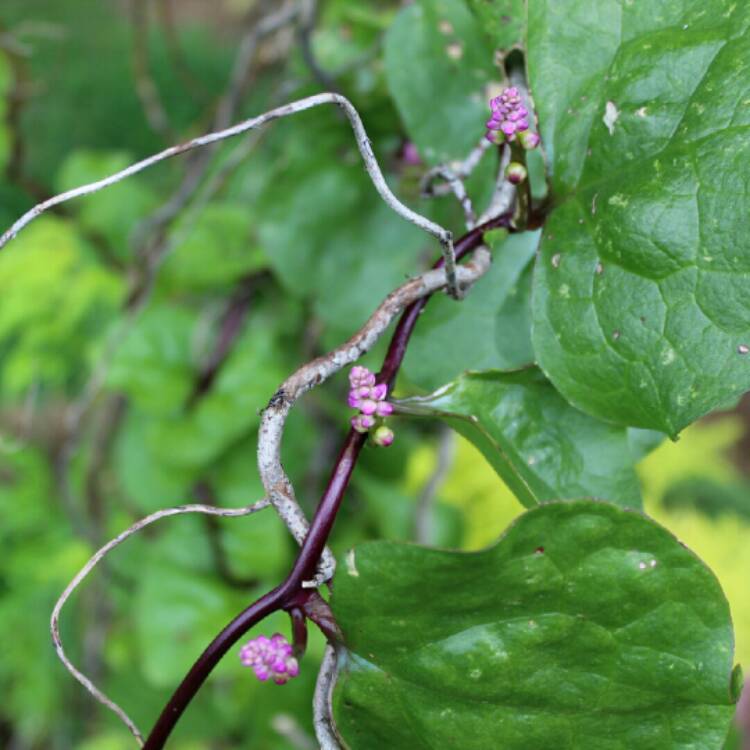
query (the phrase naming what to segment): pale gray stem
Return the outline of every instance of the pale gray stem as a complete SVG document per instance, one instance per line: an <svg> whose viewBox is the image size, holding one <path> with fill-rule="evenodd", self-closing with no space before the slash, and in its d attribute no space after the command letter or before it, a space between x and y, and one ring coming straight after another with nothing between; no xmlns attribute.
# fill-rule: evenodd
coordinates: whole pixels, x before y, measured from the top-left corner
<svg viewBox="0 0 750 750"><path fill-rule="evenodd" d="M471 200L468 195L463 179L447 165L442 165L434 168L427 172L423 178L421 184L421 192L423 196L428 197L434 194L432 191L432 184L435 179L443 179L460 204L464 213L466 229L470 230L475 226L476 219Z"/></svg>
<svg viewBox="0 0 750 750"><path fill-rule="evenodd" d="M387 296L361 329L346 342L330 352L303 365L280 385L262 415L258 441L258 464L260 477L267 495L299 544L303 542L308 529L308 523L296 500L291 482L284 471L281 461L281 447L285 421L292 407L300 396L326 380L341 369L355 362L372 347L394 319L411 303L446 286L447 276L444 269L433 269L407 282ZM457 289L462 293L488 270L491 262L489 251L483 246L474 251L472 262L456 267ZM335 570L335 560L327 548L323 554L315 580L302 584L308 587L317 587L332 577Z"/></svg>
<svg viewBox="0 0 750 750"><path fill-rule="evenodd" d="M131 536L151 524L163 518L190 513L198 513L226 517L239 517L251 514L269 506L269 500L263 499L255 503L239 508L231 509L202 504L191 504L164 509L153 513L141 519L99 549L94 554L67 586L57 601L52 612L50 623L52 639L58 656L67 670L96 700L114 712L132 733L139 745L143 746L143 736L136 725L122 708L108 697L84 674L72 663L64 650L59 629L59 618L64 605L72 594L99 562L111 551Z"/></svg>
<svg viewBox="0 0 750 750"><path fill-rule="evenodd" d="M343 750L343 745L335 728L335 724L332 713L332 696L338 670L338 655L335 646L329 643L326 647L316 683L313 701L313 719L316 736L321 750Z"/></svg>
<svg viewBox="0 0 750 750"><path fill-rule="evenodd" d="M502 154L494 191L486 210L482 214L479 219L480 224L509 211L513 205L516 197L516 186L511 183L505 177L505 171L510 161L511 155L510 147L506 144L503 147Z"/></svg>
<svg viewBox="0 0 750 750"><path fill-rule="evenodd" d="M271 720L271 725L278 735L286 740L296 750L316 750L316 745L314 741L303 729L295 718L289 714L279 713L274 716Z"/></svg>

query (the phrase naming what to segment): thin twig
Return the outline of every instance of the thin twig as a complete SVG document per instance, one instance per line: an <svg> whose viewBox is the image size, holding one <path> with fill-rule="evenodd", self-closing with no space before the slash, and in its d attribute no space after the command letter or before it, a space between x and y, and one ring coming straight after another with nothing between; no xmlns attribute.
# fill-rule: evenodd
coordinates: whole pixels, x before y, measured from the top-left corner
<svg viewBox="0 0 750 750"><path fill-rule="evenodd" d="M242 93L246 86L251 64L257 50L259 42L295 20L299 9L294 2L283 4L280 9L252 24L240 42L225 91L219 99L211 128L214 132L228 128L235 116L241 100ZM216 146L214 145L204 150L189 164L180 184L169 199L137 227L134 233L134 244L139 247L146 243L146 238L160 234L186 206L190 201L206 175ZM167 248L158 246L167 244L165 238L158 238L155 248L148 250L152 254L166 254Z"/></svg>
<svg viewBox="0 0 750 750"><path fill-rule="evenodd" d="M172 136L172 128L158 88L151 73L148 39L149 33L148 0L131 0L131 15L133 31L132 61L135 90L142 107L146 120L153 131L166 138Z"/></svg>
<svg viewBox="0 0 750 750"><path fill-rule="evenodd" d="M450 190L459 202L464 213L466 229L470 229L476 224L476 218L471 201L462 178L447 165L440 165L428 171L423 178L421 182L421 194L425 197L430 197L434 195L432 184L437 179L444 179Z"/></svg>
<svg viewBox="0 0 750 750"><path fill-rule="evenodd" d="M303 60L317 83L325 89L338 92L338 88L335 83L335 76L322 68L318 61L313 48L312 35L317 21L318 9L318 0L300 0L300 20L297 31L299 46Z"/></svg>
<svg viewBox="0 0 750 750"><path fill-rule="evenodd" d="M337 675L338 659L337 648L329 642L326 647L318 675L313 700L313 720L316 737L320 746L321 750L342 750L342 745L336 731L332 713L332 695Z"/></svg>
<svg viewBox="0 0 750 750"><path fill-rule="evenodd" d="M342 368L355 362L371 349L393 320L411 303L447 285L446 274L443 269L433 269L407 282L386 297L362 328L347 341L329 353L305 364L282 383L262 414L258 442L258 462L260 477L266 493L298 543L302 544L307 534L308 526L305 516L296 500L293 487L281 464L281 446L285 421L292 407L300 396L329 378ZM471 263L458 267L455 274L459 289L464 291L489 269L490 256L486 248L478 248ZM304 585L317 587L331 578L335 570L335 560L326 548L317 577Z"/></svg>
<svg viewBox="0 0 750 750"><path fill-rule="evenodd" d="M163 518L188 513L200 513L225 517L239 517L251 514L269 506L269 501L264 499L250 505L232 509L200 504L190 504L161 510L141 519L99 549L94 554L68 585L57 601L52 612L50 623L52 639L58 656L66 668L79 683L99 702L114 712L125 724L141 746L144 744L141 732L123 709L97 688L89 678L76 668L64 651L59 629L59 618L64 605L75 590L102 559L111 551L131 536L151 524Z"/></svg>
<svg viewBox="0 0 750 750"><path fill-rule="evenodd" d="M119 182L169 158L222 141L260 127L271 121L297 114L321 105L333 104L342 108L348 118L367 172L377 191L386 204L400 216L438 239L442 245L448 284L455 291L456 286L455 269L455 256L451 232L403 204L389 188L374 153L362 121L355 107L343 96L333 93L321 93L282 106L228 128L192 139L182 144L170 147L105 178L62 193L36 205L15 222L0 238L0 248L17 235L27 224L52 207L76 198L89 195Z"/></svg>
<svg viewBox="0 0 750 750"><path fill-rule="evenodd" d="M486 210L479 218L480 224L494 216L507 212L514 204L516 197L516 186L506 179L505 174L506 168L510 162L511 156L511 152L509 147L506 143L501 150L501 157L494 190Z"/></svg>
<svg viewBox="0 0 750 750"><path fill-rule="evenodd" d="M455 179L462 181L468 179L479 164L486 152L492 148L493 144L483 137L463 161L440 165L428 171L422 179L421 190L426 196L443 196L455 191L449 182L435 184L437 179L448 179L440 172L446 169L450 171Z"/></svg>

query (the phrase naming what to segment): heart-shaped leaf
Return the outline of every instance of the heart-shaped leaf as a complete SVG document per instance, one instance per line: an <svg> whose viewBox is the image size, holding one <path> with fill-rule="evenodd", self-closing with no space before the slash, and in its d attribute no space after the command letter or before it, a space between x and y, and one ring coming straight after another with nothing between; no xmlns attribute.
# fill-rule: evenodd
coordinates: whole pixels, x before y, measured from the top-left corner
<svg viewBox="0 0 750 750"><path fill-rule="evenodd" d="M480 26L461 0L420 0L401 11L386 35L384 57L388 85L410 136L424 159L432 164L464 157L482 136L486 110L484 90L494 75L492 48L486 43Z"/></svg>
<svg viewBox="0 0 750 750"><path fill-rule="evenodd" d="M534 284L534 344L538 362L567 399L587 412L617 423L657 429L673 436L692 421L750 388L750 266L748 165L750 150L750 5L733 0L629 2L602 0L595 5L581 0L529 0L528 47L529 75L552 172L553 210L546 223Z"/></svg>
<svg viewBox="0 0 750 750"><path fill-rule="evenodd" d="M427 397L407 399L400 402L401 408L414 413L440 417L477 446L503 480L523 504L529 507L555 499L571 499L589 496L633 507L641 507L641 498L626 429L610 425L584 414L568 404L535 367L515 373L487 372L466 374Z"/></svg>
<svg viewBox="0 0 750 750"><path fill-rule="evenodd" d="M333 608L347 644L332 703L338 730L351 750L458 748L462 750L528 750L534 748L625 750L719 750L726 736L736 698L737 680L732 678L733 637L728 605L713 574L666 530L641 514L590 501L546 504L522 515L495 547L469 554L388 542L365 543L349 556L336 577Z"/></svg>

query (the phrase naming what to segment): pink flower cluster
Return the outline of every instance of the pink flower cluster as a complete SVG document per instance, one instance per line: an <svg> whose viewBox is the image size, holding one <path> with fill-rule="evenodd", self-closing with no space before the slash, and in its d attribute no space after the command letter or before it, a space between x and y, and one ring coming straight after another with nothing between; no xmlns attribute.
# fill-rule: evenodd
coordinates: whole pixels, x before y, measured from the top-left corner
<svg viewBox="0 0 750 750"><path fill-rule="evenodd" d="M376 384L375 375L367 368L360 366L354 366L351 371L349 377L351 388L348 397L348 404L351 408L358 409L359 413L351 419L351 426L360 433L368 432L377 424L379 420L393 413L393 405L386 401L387 391L387 384ZM393 432L382 424L374 431L373 440L379 445L385 447L393 443Z"/></svg>
<svg viewBox="0 0 750 750"><path fill-rule="evenodd" d="M522 101L519 91L516 87L508 87L501 94L490 101L492 113L491 118L486 122L487 131L486 138L494 143L511 142L518 138L524 148L529 149L535 148L539 142L539 136L529 131L529 113Z"/></svg>
<svg viewBox="0 0 750 750"><path fill-rule="evenodd" d="M293 655L293 647L283 635L276 633L270 639L262 635L247 642L240 650L240 658L244 666L251 667L259 680L265 681L270 678L278 685L284 684L290 679L298 675L299 669L297 660Z"/></svg>

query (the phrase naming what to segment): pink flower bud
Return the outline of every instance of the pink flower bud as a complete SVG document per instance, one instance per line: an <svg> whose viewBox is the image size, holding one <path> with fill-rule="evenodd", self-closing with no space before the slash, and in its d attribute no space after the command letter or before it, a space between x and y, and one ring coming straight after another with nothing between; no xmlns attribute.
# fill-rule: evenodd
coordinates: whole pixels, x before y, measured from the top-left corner
<svg viewBox="0 0 750 750"><path fill-rule="evenodd" d="M262 635L247 642L240 650L240 659L244 665L252 668L257 678L261 681L266 681L270 678L277 684L281 685L299 674L299 665L293 654L292 646L285 637L278 633L273 635L270 639Z"/></svg>
<svg viewBox="0 0 750 750"><path fill-rule="evenodd" d="M486 124L488 131L486 135L487 139L495 143L501 143L506 140L511 142L529 129L529 112L523 104L519 91L516 87L508 87L501 94L490 101L492 115Z"/></svg>
<svg viewBox="0 0 750 750"><path fill-rule="evenodd" d="M351 418L351 425L357 432L364 433L369 431L375 424L375 419L372 415L359 414Z"/></svg>
<svg viewBox="0 0 750 750"><path fill-rule="evenodd" d="M372 438L374 444L380 447L388 447L394 442L394 434L392 430L384 425L380 425L373 433Z"/></svg>
<svg viewBox="0 0 750 750"><path fill-rule="evenodd" d="M516 162L510 162L506 168L505 173L505 177L513 184L517 185L523 182L527 177L527 171L523 164Z"/></svg>
<svg viewBox="0 0 750 750"><path fill-rule="evenodd" d="M393 413L393 405L386 401L379 401L376 406L376 411L375 413L377 416L384 417L388 416Z"/></svg>
<svg viewBox="0 0 750 750"><path fill-rule="evenodd" d="M518 134L519 141L524 149L531 150L537 147L540 142L540 136L536 133L527 130Z"/></svg>
<svg viewBox="0 0 750 750"><path fill-rule="evenodd" d="M422 163L420 155L417 148L413 142L407 141L404 145L402 151L402 158L405 164L412 166L418 166Z"/></svg>
<svg viewBox="0 0 750 750"><path fill-rule="evenodd" d="M354 366L350 372L349 377L352 388L356 388L364 386L375 386L375 375L367 368L360 366Z"/></svg>

